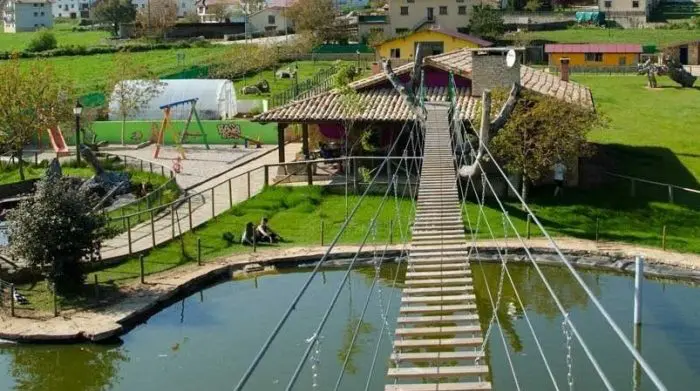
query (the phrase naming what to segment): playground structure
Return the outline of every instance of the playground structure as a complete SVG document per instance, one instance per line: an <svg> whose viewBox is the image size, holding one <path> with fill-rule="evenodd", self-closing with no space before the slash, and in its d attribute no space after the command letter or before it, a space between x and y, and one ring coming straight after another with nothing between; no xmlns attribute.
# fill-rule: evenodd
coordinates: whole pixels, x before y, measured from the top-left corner
<svg viewBox="0 0 700 391"><path fill-rule="evenodd" d="M246 148L248 147L248 143L250 142L256 145L256 148L261 148L262 144L259 138L256 140L246 136L243 136L239 125L233 122L224 123L217 125L218 132L222 139L228 139L232 140L239 139L243 140L244 146ZM234 148L237 146L234 144Z"/></svg>
<svg viewBox="0 0 700 391"><path fill-rule="evenodd" d="M164 135L167 128L172 126L171 114L173 108L189 106L189 113L183 130L179 135L175 134L177 145L182 159L186 158L184 151L180 146L187 141L187 136L197 136L201 137L206 149L210 149L205 132L196 109L197 98L189 99L170 103L160 106L160 109L163 110L164 115L162 123L156 139L156 146L153 157L158 159L161 145L164 143ZM193 116L199 129L199 133L194 133L188 132Z"/></svg>
<svg viewBox="0 0 700 391"><path fill-rule="evenodd" d="M66 156L70 154L65 142L62 132L59 126L57 125L48 129L48 133L51 144L56 153L58 157L62 156ZM39 148L41 148L41 138L40 134L38 138L39 142Z"/></svg>

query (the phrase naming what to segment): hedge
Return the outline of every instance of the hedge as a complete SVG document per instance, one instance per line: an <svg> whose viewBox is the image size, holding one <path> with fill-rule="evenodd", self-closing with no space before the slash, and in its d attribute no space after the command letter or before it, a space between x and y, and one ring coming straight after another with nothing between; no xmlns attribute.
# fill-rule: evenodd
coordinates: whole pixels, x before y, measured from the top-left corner
<svg viewBox="0 0 700 391"><path fill-rule="evenodd" d="M21 51L17 52L6 51L0 52L0 60L6 60L16 56L20 58L42 58L62 56L78 56L115 53L120 52L144 52L154 50L183 49L187 48L208 47L212 45L207 41L195 40L197 41L182 41L171 43L137 44L131 44L120 46L97 46L87 47L80 45L75 45L63 46L53 49L40 52Z"/></svg>

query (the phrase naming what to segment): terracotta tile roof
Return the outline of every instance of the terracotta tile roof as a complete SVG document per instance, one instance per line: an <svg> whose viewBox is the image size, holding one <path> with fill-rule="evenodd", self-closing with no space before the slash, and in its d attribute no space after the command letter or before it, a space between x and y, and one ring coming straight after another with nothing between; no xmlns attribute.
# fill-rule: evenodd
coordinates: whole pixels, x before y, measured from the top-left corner
<svg viewBox="0 0 700 391"><path fill-rule="evenodd" d="M391 87L371 88L387 81L386 75L380 73L349 84L358 91L364 111L354 116L354 120L379 121L404 121L413 117L405 103ZM308 98L292 102L259 115L254 120L261 122L339 121L345 118L341 102L337 93L330 91ZM524 88L592 109L594 105L591 93L587 87L571 81L566 82L554 75L526 66L521 66L521 84ZM423 60L425 65L452 72L466 78L471 78L472 63L471 50L459 50L453 52L427 57ZM480 97L472 97L467 89L458 89L458 105L460 114L463 119L472 118L474 109ZM445 87L428 88L427 100L447 101L447 92ZM410 72L414 64L410 63L393 69L399 75Z"/></svg>
<svg viewBox="0 0 700 391"><path fill-rule="evenodd" d="M263 122L298 122L309 121L316 122L350 120L361 121L405 121L416 117L409 109L398 92L391 88L382 88L359 92L360 105L365 109L353 115L348 115L343 105L341 95L333 91L320 94L303 100L295 101L262 114L256 117L256 121ZM460 88L457 91L457 106L463 120L473 117L478 99L471 96L468 89ZM427 88L425 99L433 101L447 101L448 93L445 87Z"/></svg>
<svg viewBox="0 0 700 391"><path fill-rule="evenodd" d="M643 53L642 46L638 44L545 44L545 53Z"/></svg>

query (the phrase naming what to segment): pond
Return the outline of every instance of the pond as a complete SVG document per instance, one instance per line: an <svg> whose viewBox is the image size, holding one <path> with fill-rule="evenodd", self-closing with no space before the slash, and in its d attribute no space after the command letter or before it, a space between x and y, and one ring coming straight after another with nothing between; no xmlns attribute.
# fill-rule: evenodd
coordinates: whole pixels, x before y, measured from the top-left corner
<svg viewBox="0 0 700 391"><path fill-rule="evenodd" d="M0 390L92 391L97 390L232 390L308 274L309 269L300 267L251 279L223 282L176 302L124 336L118 345L0 345ZM700 380L700 309L697 286L676 282L644 280L642 353L670 390L695 390ZM315 279L248 383L246 390L264 391L284 389L344 273L341 269L327 269ZM565 268L545 267L545 273L584 338L616 388L633 389L633 360ZM340 390L364 390L383 321L380 313L386 309L388 298L394 293L393 304L388 313L388 325L379 348L377 365L370 378L371 390L383 390L400 290L391 287L397 265L383 267L377 287L381 287L382 305L375 290ZM375 274L373 267L355 269L327 323L318 349L317 390L332 390ZM561 390L567 390L567 349L560 316L534 269L526 266L511 266L510 271ZM522 390L548 390L553 388L512 289L506 282L503 288L497 315ZM581 271L582 276L621 327L631 337L633 279L629 276L592 271ZM488 361L495 390L516 390L499 330L495 324L489 342ZM487 327L492 312L486 288L488 284L496 301L501 268L496 265L472 266L482 326ZM576 390L601 390L603 386L577 343L573 340L571 370ZM313 366L306 364L294 390L312 390ZM654 390L646 376L642 376L639 390Z"/></svg>

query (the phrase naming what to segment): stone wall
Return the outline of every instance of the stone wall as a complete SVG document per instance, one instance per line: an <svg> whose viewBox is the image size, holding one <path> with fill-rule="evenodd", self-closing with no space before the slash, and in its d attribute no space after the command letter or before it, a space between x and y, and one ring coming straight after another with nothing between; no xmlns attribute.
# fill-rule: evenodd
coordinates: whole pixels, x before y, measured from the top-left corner
<svg viewBox="0 0 700 391"><path fill-rule="evenodd" d="M501 87L509 88L514 83L520 83L520 64L518 59L513 67L507 67L505 53L500 52L486 51L481 54L474 50L472 58L472 96L481 96L484 89L491 89Z"/></svg>

